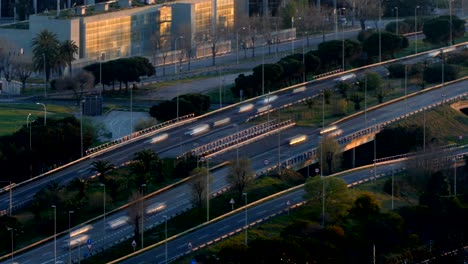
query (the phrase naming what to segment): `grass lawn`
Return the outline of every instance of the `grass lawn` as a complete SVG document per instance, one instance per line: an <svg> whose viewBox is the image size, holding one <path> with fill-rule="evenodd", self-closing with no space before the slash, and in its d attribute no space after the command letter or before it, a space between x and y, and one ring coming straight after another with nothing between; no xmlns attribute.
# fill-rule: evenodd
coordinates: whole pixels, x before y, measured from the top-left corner
<svg viewBox="0 0 468 264"><path fill-rule="evenodd" d="M3 136L12 134L18 130L24 125L26 125L27 117L30 112L31 114L30 121L34 121L36 118L44 116L44 110L42 105L36 105L35 103L25 104L20 104L0 103L0 136ZM56 105L46 105L47 109L47 118L62 118L70 115L73 113L73 109L69 107Z"/></svg>

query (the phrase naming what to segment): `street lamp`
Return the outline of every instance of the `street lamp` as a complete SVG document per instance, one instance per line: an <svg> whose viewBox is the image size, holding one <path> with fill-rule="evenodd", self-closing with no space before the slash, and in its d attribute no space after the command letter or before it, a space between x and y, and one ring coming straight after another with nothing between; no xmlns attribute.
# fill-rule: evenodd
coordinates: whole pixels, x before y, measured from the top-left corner
<svg viewBox="0 0 468 264"><path fill-rule="evenodd" d="M105 52L101 52L100 54L99 61L99 81L103 89L102 76L102 61L105 60Z"/></svg>
<svg viewBox="0 0 468 264"><path fill-rule="evenodd" d="M390 166L391 170L391 197L392 195L391 200L392 198L391 203L391 207L393 211L394 207L394 174L393 165Z"/></svg>
<svg viewBox="0 0 468 264"><path fill-rule="evenodd" d="M100 186L103 187L103 223L103 231L104 235L103 240L105 244L106 232L106 185L101 183Z"/></svg>
<svg viewBox="0 0 468 264"><path fill-rule="evenodd" d="M449 38L450 44L450 46L453 45L452 28L452 2L455 0L449 0L449 20L450 26L449 24L450 29L449 30L450 34Z"/></svg>
<svg viewBox="0 0 468 264"><path fill-rule="evenodd" d="M441 61L441 74L442 96L442 104L445 104L445 88L444 71L444 67L445 59L444 50L442 49L440 49Z"/></svg>
<svg viewBox="0 0 468 264"><path fill-rule="evenodd" d="M342 26L342 70L345 71L345 54L344 37L344 24L345 23L341 22ZM341 8L342 11L346 10L346 8Z"/></svg>
<svg viewBox="0 0 468 264"><path fill-rule="evenodd" d="M376 178L376 145L377 137L377 133L375 133L374 138L374 181ZM373 126L375 131L377 130L376 127L376 120L374 117L372 120Z"/></svg>
<svg viewBox="0 0 468 264"><path fill-rule="evenodd" d="M31 133L32 132L31 129L32 125L29 121L29 119L31 115L31 113L29 113L27 117L27 127L29 127L29 148L31 152L32 148Z"/></svg>
<svg viewBox="0 0 468 264"><path fill-rule="evenodd" d="M176 54L177 52L177 43L178 39L182 39L185 37L183 36L178 36L175 40L174 47L173 62L174 60L175 71L176 75L178 73L177 66Z"/></svg>
<svg viewBox="0 0 468 264"><path fill-rule="evenodd" d="M453 158L454 166L454 195L456 198L457 194L457 174L456 157Z"/></svg>
<svg viewBox="0 0 468 264"><path fill-rule="evenodd" d="M238 29L236 33L236 62L237 60L236 64L239 64L239 32L240 30L244 30L247 28L243 27L239 29Z"/></svg>
<svg viewBox="0 0 468 264"><path fill-rule="evenodd" d="M240 145L236 144L236 163L238 167L239 164L239 146ZM237 124L232 125L236 127L236 137L238 136L239 132L239 125Z"/></svg>
<svg viewBox="0 0 468 264"><path fill-rule="evenodd" d="M394 8L396 12L396 19L395 21L396 25L396 29L395 30L397 36L398 34L399 29L398 26L398 18L399 12L398 14L399 10L398 7L394 7Z"/></svg>
<svg viewBox="0 0 468 264"><path fill-rule="evenodd" d="M291 45L291 53L294 54L294 47L295 33L292 38ZM291 33L293 33L294 25L294 18L292 15L291 20Z"/></svg>
<svg viewBox="0 0 468 264"><path fill-rule="evenodd" d="M142 184L141 186L142 198L141 205L142 203L141 220L141 247L144 248L144 187L146 187L146 184Z"/></svg>
<svg viewBox="0 0 468 264"><path fill-rule="evenodd" d="M57 260L57 255L56 238L56 206L54 205L50 206L53 208L54 212L54 264L57 263L56 258Z"/></svg>
<svg viewBox="0 0 468 264"><path fill-rule="evenodd" d="M207 171L206 180L206 193L207 211L207 222L209 222L209 210L210 194L209 177L209 158L206 158Z"/></svg>
<svg viewBox="0 0 468 264"><path fill-rule="evenodd" d="M135 86L135 84L133 84L130 88L130 135L132 138L133 130L133 89Z"/></svg>
<svg viewBox="0 0 468 264"><path fill-rule="evenodd" d="M46 106L46 105L42 103L36 102L37 105L42 105L44 108L44 126L46 126L47 111Z"/></svg>
<svg viewBox="0 0 468 264"><path fill-rule="evenodd" d="M43 57L44 74L44 98L47 98L47 80L46 63L46 58L45 53L42 53Z"/></svg>
<svg viewBox="0 0 468 264"><path fill-rule="evenodd" d="M404 88L405 98L404 96L405 100L405 112L407 112L407 78L408 66L409 65L405 64L405 73Z"/></svg>
<svg viewBox="0 0 468 264"><path fill-rule="evenodd" d="M249 244L248 243L248 229L247 212L247 193L243 193L243 196L245 196L245 245Z"/></svg>
<svg viewBox="0 0 468 264"><path fill-rule="evenodd" d="M417 24L418 26L417 19L417 9L421 8L420 7L419 5L415 7L414 15L415 25L414 23L415 37L415 54L419 53L418 52L418 29Z"/></svg>
<svg viewBox="0 0 468 264"><path fill-rule="evenodd" d="M69 235L68 247L69 249L69 264L71 264L72 263L71 258L71 226L70 222L71 214L75 212L73 211L69 211L68 214L68 219Z"/></svg>
<svg viewBox="0 0 468 264"><path fill-rule="evenodd" d="M168 263L168 247L167 243L168 245L167 239L168 235L167 237L167 223L168 217L165 215L163 216L165 220L165 263Z"/></svg>
<svg viewBox="0 0 468 264"><path fill-rule="evenodd" d="M175 69L175 73L177 74L177 80L179 80L179 70L177 68L177 63L175 57L175 56L177 49L177 41L180 37L181 40L183 37L184 36L178 36L175 40L175 49L173 57ZM178 121L179 115L179 87L177 84L177 91L176 108L176 115Z"/></svg>
<svg viewBox="0 0 468 264"><path fill-rule="evenodd" d="M14 263L15 263L14 260L14 238L13 231L14 233L14 228L10 227L9 227L5 225L6 228L9 232L10 230L11 236L10 234L11 238L11 262Z"/></svg>
<svg viewBox="0 0 468 264"><path fill-rule="evenodd" d="M81 101L80 114L80 137L81 151L80 153L82 158L84 155L83 137L83 111L85 100L83 100Z"/></svg>
<svg viewBox="0 0 468 264"><path fill-rule="evenodd" d="M379 15L378 27L379 43L379 62L383 61L382 60L381 52L382 48L381 37L381 20L382 12L381 1L383 0L378 0L379 2L379 6L378 13L379 11L378 17Z"/></svg>

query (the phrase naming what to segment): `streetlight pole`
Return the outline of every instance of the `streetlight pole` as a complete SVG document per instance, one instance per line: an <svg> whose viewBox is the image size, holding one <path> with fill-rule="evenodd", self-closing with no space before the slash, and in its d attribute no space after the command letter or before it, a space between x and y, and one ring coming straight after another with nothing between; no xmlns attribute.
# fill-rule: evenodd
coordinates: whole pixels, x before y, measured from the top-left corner
<svg viewBox="0 0 468 264"><path fill-rule="evenodd" d="M449 30L450 34L449 38L450 44L450 46L453 45L452 28L452 4L453 0L449 0L449 20L450 26L449 24L450 29Z"/></svg>
<svg viewBox="0 0 468 264"><path fill-rule="evenodd" d="M247 212L247 193L243 193L243 196L245 196L245 245L249 244L248 243L248 229Z"/></svg>
<svg viewBox="0 0 468 264"><path fill-rule="evenodd" d="M130 135L132 138L133 130L133 91L134 83L130 88Z"/></svg>
<svg viewBox="0 0 468 264"><path fill-rule="evenodd" d="M239 64L239 32L240 30L244 30L247 28L243 27L239 29L238 29L236 33L236 64Z"/></svg>
<svg viewBox="0 0 468 264"><path fill-rule="evenodd" d="M80 141L81 147L81 151L80 153L82 158L84 156L84 152L83 139L83 111L85 100L83 100L81 101L80 114L80 137L81 143Z"/></svg>
<svg viewBox="0 0 468 264"><path fill-rule="evenodd" d="M102 77L102 62L105 58L105 52L100 52L99 61L99 81L101 85L102 89L103 88Z"/></svg>
<svg viewBox="0 0 468 264"><path fill-rule="evenodd" d="M264 76L264 56L265 52L263 49L262 56L262 95L265 95L265 91ZM263 47L265 47L264 45Z"/></svg>
<svg viewBox="0 0 468 264"><path fill-rule="evenodd" d="M44 126L46 126L47 111L46 106L45 104L37 102L36 104L38 105L42 105L44 109Z"/></svg>
<svg viewBox="0 0 468 264"><path fill-rule="evenodd" d="M382 48L381 37L381 17L382 13L381 2L383 0L378 0L379 2L379 6L378 13L379 11L378 17L379 15L378 27L379 43L379 62L383 61L382 60L381 52Z"/></svg>
<svg viewBox="0 0 468 264"><path fill-rule="evenodd" d="M395 21L396 27L395 31L396 33L397 36L399 32L398 21L398 17L399 13L397 12L399 12L398 7L394 7L394 8L396 12L396 19Z"/></svg>
<svg viewBox="0 0 468 264"><path fill-rule="evenodd" d="M174 47L175 49L173 59L174 60L175 72L177 75L177 79L179 82L179 70L177 68L177 63L175 59L175 55L177 50L177 41L179 38L183 38L183 36L178 36L175 40ZM176 111L177 112L176 115L178 121L179 115L179 88L177 84L177 91L176 108L177 108Z"/></svg>
<svg viewBox="0 0 468 264"><path fill-rule="evenodd" d="M44 98L47 98L47 80L46 63L46 58L45 53L41 54L43 55L43 59L44 73Z"/></svg>
<svg viewBox="0 0 468 264"><path fill-rule="evenodd" d="M31 113L29 113L27 117L27 127L29 127L29 147L30 151L32 150L32 146L31 133L31 129L32 125L29 121L29 119L31 115Z"/></svg>
<svg viewBox="0 0 468 264"><path fill-rule="evenodd" d="M142 196L141 200L142 198L141 205L142 203L141 220L141 247L144 248L144 187L146 187L146 184L142 184L141 186Z"/></svg>
<svg viewBox="0 0 468 264"><path fill-rule="evenodd" d="M103 187L103 232L104 234L103 241L105 244L106 234L106 185L101 183L100 186Z"/></svg>
<svg viewBox="0 0 468 264"><path fill-rule="evenodd" d="M14 263L15 263L14 260L14 236L13 234L14 228L12 227L5 226L8 231L10 231L11 235L10 234L11 242L11 262Z"/></svg>
<svg viewBox="0 0 468 264"><path fill-rule="evenodd" d="M181 36L178 36L175 40L174 47L174 51L173 58L175 69L175 73L178 73L177 64L176 56L177 50L177 41L180 37L180 39L185 37Z"/></svg>
<svg viewBox="0 0 468 264"><path fill-rule="evenodd" d="M453 158L454 166L454 195L456 198L457 194L457 174L456 157Z"/></svg>
<svg viewBox="0 0 468 264"><path fill-rule="evenodd" d="M56 258L57 260L57 255L56 238L56 206L54 205L52 205L52 207L54 211L54 264L57 263Z"/></svg>
<svg viewBox="0 0 468 264"><path fill-rule="evenodd" d="M206 194L207 212L207 222L209 222L209 208L210 194L209 177L209 160L210 159L206 158L207 171L206 180Z"/></svg>
<svg viewBox="0 0 468 264"><path fill-rule="evenodd" d="M405 114L407 111L407 69L408 67L406 63L405 66L405 73L404 88L405 92L404 90L405 96Z"/></svg>
<svg viewBox="0 0 468 264"><path fill-rule="evenodd" d="M376 149L377 133L375 133L374 138L374 180L376 180ZM376 120L374 117L372 120L375 132L377 130L375 124L376 126L375 122L376 124Z"/></svg>
<svg viewBox="0 0 468 264"><path fill-rule="evenodd" d="M168 263L168 247L167 243L168 245L167 238L168 238L167 233L167 221L168 217L165 215L166 216L163 216L165 220L165 263Z"/></svg>
<svg viewBox="0 0 468 264"><path fill-rule="evenodd" d="M415 7L414 16L414 21L415 19L414 23L415 39L415 54L419 53L418 52L418 32L417 34L418 30L417 15L417 9L421 7L419 5Z"/></svg>
<svg viewBox="0 0 468 264"><path fill-rule="evenodd" d="M423 153L427 152L426 151L426 109L424 106L423 111Z"/></svg>
<svg viewBox="0 0 468 264"><path fill-rule="evenodd" d="M295 33L292 38L291 45L291 53L294 54L294 47ZM291 33L293 32L294 26L294 18L292 15L291 20Z"/></svg>
<svg viewBox="0 0 468 264"><path fill-rule="evenodd" d="M392 164L390 167L391 167L391 194L392 198L391 203L392 201L391 205L392 211L394 208L394 172Z"/></svg>
<svg viewBox="0 0 468 264"><path fill-rule="evenodd" d="M75 211L69 211L68 214L68 219L69 235L68 247L69 249L69 264L71 264L72 263L71 258L71 226L70 222L71 214L75 213L73 212Z"/></svg>
<svg viewBox="0 0 468 264"><path fill-rule="evenodd" d="M345 54L344 37L344 23L342 23L342 70L345 71ZM342 10L345 10L345 8L342 8Z"/></svg>
<svg viewBox="0 0 468 264"><path fill-rule="evenodd" d="M445 104L445 87L444 82L445 84L444 75L444 66L445 60L444 53L443 49L440 49L441 61L441 76L442 94L442 104Z"/></svg>

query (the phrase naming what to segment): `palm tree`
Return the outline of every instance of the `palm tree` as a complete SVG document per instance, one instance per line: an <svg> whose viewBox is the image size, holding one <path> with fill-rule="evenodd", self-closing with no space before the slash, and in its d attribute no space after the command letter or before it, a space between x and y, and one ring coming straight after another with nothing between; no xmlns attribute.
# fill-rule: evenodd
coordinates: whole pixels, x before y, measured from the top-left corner
<svg viewBox="0 0 468 264"><path fill-rule="evenodd" d="M45 71L46 79L47 83L49 80L51 71L54 67L59 53L60 42L57 38L56 34L47 30L43 30L32 40L33 54L33 59L34 69L37 71Z"/></svg>
<svg viewBox="0 0 468 264"><path fill-rule="evenodd" d="M74 40L66 40L60 44L60 49L59 54L60 60L63 62L62 67L64 63L67 67L68 65L70 76L72 72L72 61L76 59L75 58L74 55L78 54L79 48L76 44Z"/></svg>
<svg viewBox="0 0 468 264"><path fill-rule="evenodd" d="M136 153L134 159L135 163L131 167L132 171L136 174L145 177L149 174L155 174L157 180L161 180L161 170L162 164L161 160L157 154L153 150L149 149L145 149ZM142 182L138 184L145 183Z"/></svg>
<svg viewBox="0 0 468 264"><path fill-rule="evenodd" d="M107 161L100 160L92 162L91 167L91 172L96 172L98 173L99 181L102 183L106 182L105 181L105 174L109 171L115 168L115 166L109 162Z"/></svg>

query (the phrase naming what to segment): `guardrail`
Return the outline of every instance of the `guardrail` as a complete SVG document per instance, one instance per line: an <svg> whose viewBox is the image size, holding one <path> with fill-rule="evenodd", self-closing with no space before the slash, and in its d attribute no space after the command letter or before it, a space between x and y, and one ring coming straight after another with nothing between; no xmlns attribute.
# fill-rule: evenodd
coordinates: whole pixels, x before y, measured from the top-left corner
<svg viewBox="0 0 468 264"><path fill-rule="evenodd" d="M288 120L281 122L275 120L271 120L271 121L254 126L217 140L211 142L198 147L187 152L176 158L180 159L184 157L192 156L205 157L210 157L221 153L227 151L233 147L242 145L246 143L251 142L272 133L272 131L276 132L276 131L291 127L296 124L292 120Z"/></svg>
<svg viewBox="0 0 468 264"><path fill-rule="evenodd" d="M187 115L176 118L153 126L136 132L134 132L131 134L118 139L113 140L104 144L89 149L85 151L85 155L88 155L105 149L114 145L122 143L129 140L130 139L138 137L149 133L162 128L178 122L181 121L189 119L194 117L195 116L192 112L192 114Z"/></svg>

